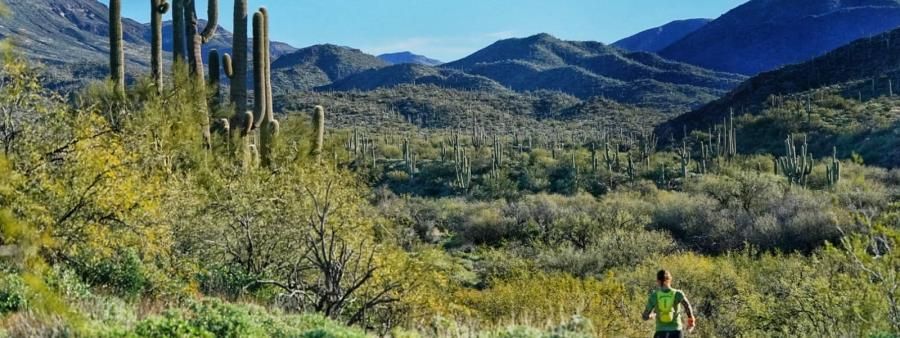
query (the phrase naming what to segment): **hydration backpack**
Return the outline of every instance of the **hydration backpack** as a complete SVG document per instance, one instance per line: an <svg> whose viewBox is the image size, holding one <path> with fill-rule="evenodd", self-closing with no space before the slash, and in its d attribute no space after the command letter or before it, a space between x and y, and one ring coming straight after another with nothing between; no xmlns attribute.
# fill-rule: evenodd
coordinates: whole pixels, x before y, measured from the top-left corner
<svg viewBox="0 0 900 338"><path fill-rule="evenodd" d="M661 323L671 323L675 320L676 314L676 309L677 305L675 304L676 292L673 288L667 291L659 290L656 293L656 310L658 318Z"/></svg>

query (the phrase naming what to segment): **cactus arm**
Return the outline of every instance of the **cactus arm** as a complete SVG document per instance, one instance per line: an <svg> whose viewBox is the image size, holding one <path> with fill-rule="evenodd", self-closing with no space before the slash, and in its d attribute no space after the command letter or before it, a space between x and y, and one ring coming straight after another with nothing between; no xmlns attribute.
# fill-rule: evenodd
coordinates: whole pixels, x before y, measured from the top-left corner
<svg viewBox="0 0 900 338"><path fill-rule="evenodd" d="M234 70L233 61L231 55L227 53L225 53L222 58L222 64L224 72L224 73L228 78L233 80L234 78Z"/></svg>
<svg viewBox="0 0 900 338"><path fill-rule="evenodd" d="M218 27L218 0L208 0L207 20L207 24L202 33L201 32L202 39L202 43L205 44L207 43L214 37Z"/></svg>

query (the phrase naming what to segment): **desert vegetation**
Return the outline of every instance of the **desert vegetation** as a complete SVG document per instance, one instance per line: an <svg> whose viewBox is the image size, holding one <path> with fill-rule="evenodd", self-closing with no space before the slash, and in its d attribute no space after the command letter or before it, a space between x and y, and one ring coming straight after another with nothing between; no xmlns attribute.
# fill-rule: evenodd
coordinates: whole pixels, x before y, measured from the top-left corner
<svg viewBox="0 0 900 338"><path fill-rule="evenodd" d="M111 77L67 97L45 88L36 70L11 50L4 54L0 77L0 336L184 337L559 337L646 336L654 327L638 317L660 267L673 271L676 287L689 294L697 312L699 336L892 336L900 331L900 251L900 172L873 149L872 134L893 143L887 128L895 122L892 94L860 101L835 90L806 101L776 97L760 114L733 116L662 141L643 124L647 110L598 98L583 100L555 92L479 93L428 86L404 86L374 91L273 96L266 9L252 13L253 52L235 48L234 55L211 53L205 70L200 47L216 33L198 28L194 1L151 1L154 15L171 10L182 17L173 67L163 67L158 48L150 56L154 70L134 83L125 83L121 47L110 52ZM252 77L251 86L224 86L218 73L231 80ZM246 1L235 1L235 18L247 19ZM443 115L430 108L436 98L449 97L439 111L463 111ZM234 34L235 46L246 46L248 28ZM479 108L460 105L455 99L484 102ZM112 22L109 35L116 41L122 30ZM209 20L215 22L217 1L210 1ZM398 105L423 107L417 115ZM582 114L597 109L618 114ZM276 118L274 106L289 112Z"/></svg>

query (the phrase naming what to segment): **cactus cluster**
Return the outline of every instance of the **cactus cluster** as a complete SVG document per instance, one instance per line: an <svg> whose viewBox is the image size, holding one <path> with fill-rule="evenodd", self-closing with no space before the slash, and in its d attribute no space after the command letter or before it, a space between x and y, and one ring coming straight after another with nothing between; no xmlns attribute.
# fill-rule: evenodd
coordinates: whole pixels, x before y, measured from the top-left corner
<svg viewBox="0 0 900 338"><path fill-rule="evenodd" d="M777 159L777 166L781 168L781 173L786 176L791 184L805 184L807 179L813 168L813 160L812 156L808 154L808 144L805 137L799 153L798 152L792 136L788 136L785 141L786 155Z"/></svg>
<svg viewBox="0 0 900 338"><path fill-rule="evenodd" d="M171 9L173 25L172 53L176 65L187 64L194 81L196 94L205 95L211 93L209 102L193 109L202 115L201 121L205 146L212 149L210 113L219 110L223 105L220 89L220 79L223 72L231 81L230 99L235 108L233 119L218 119L214 128L226 135L225 139L230 140L230 132L240 130L242 144L238 147L244 155L244 163L247 167L258 164L269 166L272 162L272 151L281 126L274 116L274 109L271 78L271 63L268 14L266 8L260 8L253 16L253 58L254 106L252 111L247 110L248 39L247 0L234 0L234 18L233 55L226 54L222 55L215 49L208 51L208 71L204 70L202 47L214 38L218 25L218 0L207 0L207 25L200 31L196 8L196 0L171 0L171 7L168 0L150 0L151 22L151 77L158 93L161 93L164 84L162 71L163 15ZM110 75L116 93L121 97L125 95L123 30L121 16L121 0L111 0L109 5ZM316 106L313 118L316 136L313 140L313 153L318 156L323 151L325 132L324 108ZM373 141L371 149L374 164L375 151ZM229 143L226 149L232 149Z"/></svg>
<svg viewBox="0 0 900 338"><path fill-rule="evenodd" d="M472 170L470 160L465 150L461 145L459 132L457 131L452 137L454 152L453 150L454 158L454 168L455 178L454 185L458 188L464 190L468 190L471 185L472 177Z"/></svg>

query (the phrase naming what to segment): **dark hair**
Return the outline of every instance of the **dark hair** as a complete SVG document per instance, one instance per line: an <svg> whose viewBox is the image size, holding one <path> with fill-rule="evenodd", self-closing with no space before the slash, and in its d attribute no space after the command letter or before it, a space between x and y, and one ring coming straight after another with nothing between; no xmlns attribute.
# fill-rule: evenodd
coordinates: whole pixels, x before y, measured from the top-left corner
<svg viewBox="0 0 900 338"><path fill-rule="evenodd" d="M663 282L672 280L672 276L670 272L666 270L660 270L657 274L657 280Z"/></svg>

